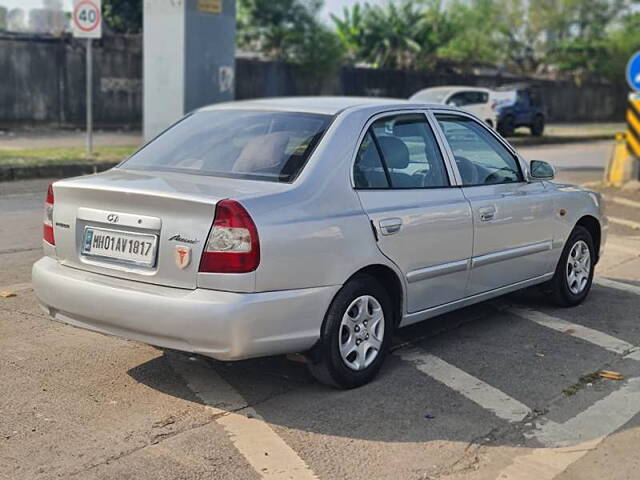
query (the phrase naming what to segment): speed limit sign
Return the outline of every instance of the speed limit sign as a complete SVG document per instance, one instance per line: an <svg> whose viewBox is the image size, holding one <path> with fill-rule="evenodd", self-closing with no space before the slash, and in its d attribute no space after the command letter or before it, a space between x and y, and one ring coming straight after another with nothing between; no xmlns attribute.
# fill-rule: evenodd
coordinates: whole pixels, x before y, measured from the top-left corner
<svg viewBox="0 0 640 480"><path fill-rule="evenodd" d="M74 8L72 14L73 31L74 37L81 38L100 38L102 33L102 19L101 0L74 0Z"/></svg>

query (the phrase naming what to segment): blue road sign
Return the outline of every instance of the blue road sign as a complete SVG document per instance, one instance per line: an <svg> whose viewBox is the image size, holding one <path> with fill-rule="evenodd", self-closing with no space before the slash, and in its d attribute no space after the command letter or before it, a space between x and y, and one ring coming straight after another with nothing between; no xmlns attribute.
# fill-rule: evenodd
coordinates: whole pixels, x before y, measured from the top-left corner
<svg viewBox="0 0 640 480"><path fill-rule="evenodd" d="M626 70L626 75L627 81L629 85L632 89L636 91L640 91L640 51L639 51L632 55L628 62Z"/></svg>

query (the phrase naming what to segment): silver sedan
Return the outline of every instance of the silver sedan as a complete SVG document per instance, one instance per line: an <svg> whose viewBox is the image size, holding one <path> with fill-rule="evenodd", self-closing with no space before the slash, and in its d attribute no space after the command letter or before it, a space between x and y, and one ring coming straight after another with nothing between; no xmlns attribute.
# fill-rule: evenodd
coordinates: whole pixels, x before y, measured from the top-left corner
<svg viewBox="0 0 640 480"><path fill-rule="evenodd" d="M370 381L382 366L394 329L531 285L541 285L558 304L572 306L582 302L590 290L594 268L601 254L607 229L601 196L575 186L553 183L554 168L542 161L525 162L512 147L474 116L449 107L387 99L322 97L262 100L215 105L191 113L109 172L56 182L48 189L44 222L44 257L33 266L33 284L39 300L52 317L75 326L225 360L303 351L311 372L322 382L346 389Z"/></svg>

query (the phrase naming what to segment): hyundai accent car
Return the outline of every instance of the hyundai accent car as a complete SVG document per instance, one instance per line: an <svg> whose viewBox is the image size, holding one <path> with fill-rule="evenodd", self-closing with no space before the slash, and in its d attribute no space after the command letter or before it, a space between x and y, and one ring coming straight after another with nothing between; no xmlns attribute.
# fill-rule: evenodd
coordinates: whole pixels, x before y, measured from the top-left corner
<svg viewBox="0 0 640 480"><path fill-rule="evenodd" d="M395 329L525 287L540 285L562 306L578 305L587 296L606 235L607 225L600 196L579 187L551 182L554 168L542 161L525 162L509 144L476 117L451 107L388 99L325 97L234 102L203 108L191 113L112 170L100 174L55 182L47 192L44 221L44 257L35 263L32 274L35 293L50 316L74 326L224 360L298 352L305 353L310 371L321 381L344 389L370 382L381 367Z"/></svg>

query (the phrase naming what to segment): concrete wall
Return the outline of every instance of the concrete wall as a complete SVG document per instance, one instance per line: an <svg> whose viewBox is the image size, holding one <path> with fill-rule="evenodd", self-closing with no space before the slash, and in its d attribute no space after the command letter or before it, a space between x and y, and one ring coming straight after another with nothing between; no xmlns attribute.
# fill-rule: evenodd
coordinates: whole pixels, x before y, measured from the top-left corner
<svg viewBox="0 0 640 480"><path fill-rule="evenodd" d="M85 57L84 42L65 38L0 33L0 128L18 126L45 125L82 127L84 123L85 81ZM238 99L272 96L330 94L407 97L421 88L445 84L494 86L528 79L447 74L428 74L413 72L345 67L337 74L324 79L310 78L290 65L238 58L236 62L235 94ZM94 94L95 123L97 127L140 127L142 114L142 59L141 38L118 36L95 41ZM627 100L627 87L623 84L591 83L579 86L570 82L536 81L548 106L550 121L623 121Z"/></svg>
<svg viewBox="0 0 640 480"><path fill-rule="evenodd" d="M85 42L66 37L38 36L0 33L0 127L44 125L63 126L83 126L85 119ZM99 127L139 127L141 123L142 103L142 54L140 37L106 37L94 43L94 106L95 124Z"/></svg>

